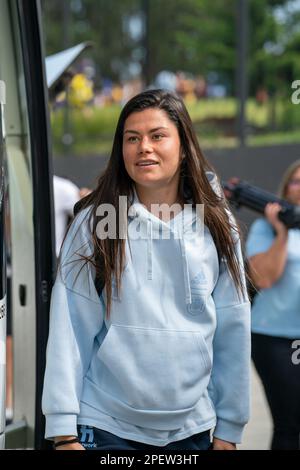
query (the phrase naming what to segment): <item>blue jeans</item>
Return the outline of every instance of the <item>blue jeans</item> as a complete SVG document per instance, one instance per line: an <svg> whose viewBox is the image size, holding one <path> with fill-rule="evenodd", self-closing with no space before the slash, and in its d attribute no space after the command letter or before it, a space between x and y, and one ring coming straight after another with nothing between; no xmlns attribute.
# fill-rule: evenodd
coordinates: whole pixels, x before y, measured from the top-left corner
<svg viewBox="0 0 300 470"><path fill-rule="evenodd" d="M87 450L137 450L153 452L157 452L163 450L209 450L211 446L210 435L210 431L208 430L191 436L182 440L172 442L163 447L155 446L122 438L106 431L91 426L81 425L77 426L78 435L81 445Z"/></svg>

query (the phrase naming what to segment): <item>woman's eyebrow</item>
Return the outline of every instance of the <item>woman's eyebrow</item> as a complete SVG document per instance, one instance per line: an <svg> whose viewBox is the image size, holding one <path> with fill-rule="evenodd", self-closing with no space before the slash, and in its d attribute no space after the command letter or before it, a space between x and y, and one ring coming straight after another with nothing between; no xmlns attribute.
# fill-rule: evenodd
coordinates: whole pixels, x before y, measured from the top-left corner
<svg viewBox="0 0 300 470"><path fill-rule="evenodd" d="M131 133L139 135L141 134L137 131L135 130L131 130L129 129L124 131L124 135L126 133ZM153 132L154 132L160 129L168 129L168 128L163 126L159 126L159 127L154 128L149 131L150 133Z"/></svg>

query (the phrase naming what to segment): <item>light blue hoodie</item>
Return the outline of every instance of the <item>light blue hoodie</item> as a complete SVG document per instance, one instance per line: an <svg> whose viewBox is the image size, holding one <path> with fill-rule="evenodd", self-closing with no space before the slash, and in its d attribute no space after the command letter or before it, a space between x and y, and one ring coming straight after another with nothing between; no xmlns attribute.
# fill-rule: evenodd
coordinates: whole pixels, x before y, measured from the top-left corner
<svg viewBox="0 0 300 470"><path fill-rule="evenodd" d="M93 247L87 221L88 209L81 211L74 220L62 249L62 268L58 275L52 292L49 336L42 406L46 419L46 438L64 435L77 435L76 424L92 425L124 438L161 446L215 427L214 436L230 442L240 443L243 428L249 416L250 332L250 306L245 286L242 298L239 297L224 261L219 264L216 248L209 230L205 226L203 238L194 232L195 210L187 207L167 224L152 214L140 203L135 192L135 199L128 218L129 238L126 242L126 263L119 300L117 296L115 281L112 287L112 307L109 321L105 315L106 294L104 289L99 299L94 283L94 270L89 264L84 266L75 251L90 256ZM130 239L130 226L137 222L141 230L148 234L146 239ZM171 239L162 239L162 232L167 229L171 231ZM241 265L242 261L239 239L235 245Z"/></svg>

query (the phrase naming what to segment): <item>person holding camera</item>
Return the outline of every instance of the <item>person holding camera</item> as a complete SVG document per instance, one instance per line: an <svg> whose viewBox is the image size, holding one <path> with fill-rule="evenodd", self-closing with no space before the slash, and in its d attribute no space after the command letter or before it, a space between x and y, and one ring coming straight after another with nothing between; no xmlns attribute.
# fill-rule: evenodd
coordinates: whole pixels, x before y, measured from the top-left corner
<svg viewBox="0 0 300 470"><path fill-rule="evenodd" d="M300 230L296 228L288 229L284 223L277 217L282 207L277 203L268 203L265 208L265 218L256 220L251 226L246 245L246 249L251 277L258 291L253 300L252 309L252 357L257 371L262 381L272 416L274 426L271 446L272 450L290 450L299 449L300 423L300 365L293 362L293 356L295 345L294 341L300 338ZM295 205L300 205L300 159L287 169L280 186L280 197Z"/></svg>

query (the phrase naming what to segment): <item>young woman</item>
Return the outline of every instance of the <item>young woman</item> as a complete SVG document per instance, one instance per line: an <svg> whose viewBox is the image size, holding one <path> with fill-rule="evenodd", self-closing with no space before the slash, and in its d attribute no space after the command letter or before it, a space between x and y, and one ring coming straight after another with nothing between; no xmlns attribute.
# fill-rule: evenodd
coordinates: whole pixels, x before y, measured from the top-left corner
<svg viewBox="0 0 300 470"><path fill-rule="evenodd" d="M63 245L58 273L52 294L50 326L43 397L43 411L46 417L46 438L54 440L57 449L141 449L150 451L160 449L209 449L213 433L212 448L231 450L240 442L243 428L249 417L250 309L246 289L238 230L227 207L216 177L201 152L186 107L177 96L162 90L150 90L137 95L126 104L119 118L110 159L96 189L86 199L72 223ZM174 209L173 213L157 209L161 204ZM201 224L199 207L204 207L204 220ZM126 203L120 203L119 196L126 197Z"/></svg>
<svg viewBox="0 0 300 470"><path fill-rule="evenodd" d="M252 354L255 366L262 381L271 412L274 426L271 446L271 450L296 450L300 448L300 367L297 361L293 361L293 353L296 353L295 346L299 348L300 324L300 229L289 229L278 219L278 212L282 209L278 203L271 203L266 206L264 218L257 219L251 227L247 241L247 252L250 268L254 282L260 290L254 299L252 309ZM282 181L280 191L280 197L300 207L300 160L288 167Z"/></svg>

